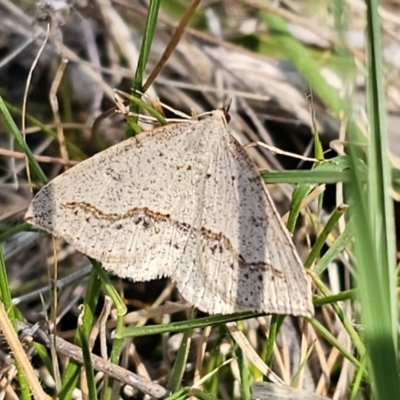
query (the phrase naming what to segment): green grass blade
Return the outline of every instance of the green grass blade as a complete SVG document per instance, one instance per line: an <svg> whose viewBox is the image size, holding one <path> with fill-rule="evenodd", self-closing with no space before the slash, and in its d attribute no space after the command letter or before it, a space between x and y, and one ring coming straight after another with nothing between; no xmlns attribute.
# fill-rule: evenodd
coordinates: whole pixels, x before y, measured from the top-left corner
<svg viewBox="0 0 400 400"><path fill-rule="evenodd" d="M161 0L150 0L149 6L142 43L140 49L138 64L133 84L134 90L133 96L138 97L137 92L142 92L143 79L153 40L156 28L157 21L159 9L161 4ZM137 103L131 100L130 105L130 111L136 114L140 113L139 112L139 107ZM134 132L130 126L127 126L125 137L127 138L133 136Z"/></svg>
<svg viewBox="0 0 400 400"><path fill-rule="evenodd" d="M7 310L11 323L17 332L17 322L12 301L6 268L4 259L3 250L3 246L0 241L0 287L1 301L3 302L5 310ZM18 381L21 393L20 392L21 399L25 400L29 400L31 397L31 390L28 381L19 365L17 365Z"/></svg>
<svg viewBox="0 0 400 400"><path fill-rule="evenodd" d="M180 388L183 376L186 366L190 348L191 341L191 337L194 330L189 329L184 332L181 344L180 345L175 361L172 371L167 384L167 389L173 392L175 392Z"/></svg>
<svg viewBox="0 0 400 400"><path fill-rule="evenodd" d="M242 349L239 347L237 347L235 352L237 355L237 359L238 363L241 382L241 398L245 400L251 400L251 394L250 390L251 382L251 378L249 368L249 364L247 359L244 354Z"/></svg>
<svg viewBox="0 0 400 400"><path fill-rule="evenodd" d="M39 179L43 183L47 183L47 178L40 167L26 143L21 133L15 123L4 102L0 95L0 113L3 117L5 123L10 133L14 138L23 151L26 155L28 159L33 172Z"/></svg>
<svg viewBox="0 0 400 400"><path fill-rule="evenodd" d="M349 171L323 171L313 170L309 171L290 170L286 171L279 171L261 172L261 175L266 184L272 184L280 183L297 184L317 184L322 183L331 184L339 182L350 182L351 176Z"/></svg>
<svg viewBox="0 0 400 400"><path fill-rule="evenodd" d="M352 225L351 219L346 225L345 229L342 233L335 241L329 249L320 259L316 264L313 270L318 275L322 274L326 269L330 263L337 259L340 254L345 248L350 241L353 235L352 230Z"/></svg>
<svg viewBox="0 0 400 400"><path fill-rule="evenodd" d="M296 387L298 387L299 379L303 371L307 364L307 363L311 356L314 349L313 345L312 347L311 345L308 349L304 358L301 362L299 366L298 370L295 374L291 380L291 386Z"/></svg>
<svg viewBox="0 0 400 400"><path fill-rule="evenodd" d="M134 89L141 91L142 87L143 79L153 40L156 28L157 21L159 9L161 4L161 0L150 0L149 5L144 34L143 35L143 40L140 48L140 52L138 61L138 65L135 76L134 83Z"/></svg>
<svg viewBox="0 0 400 400"><path fill-rule="evenodd" d="M368 114L370 118L370 142L368 154L369 167L368 172L369 190L368 194L373 237L382 265L380 273L382 283L386 289L382 295L387 297L386 301L390 308L392 314L390 319L392 334L392 339L397 349L397 319L398 311L397 306L396 289L393 284L396 280L395 266L395 233L393 203L390 195L391 181L391 169L388 156L388 148L385 94L382 61L382 57L380 33L380 24L377 10L379 5L376 0L371 0L367 5L368 27L368 37L367 44L369 69L368 84Z"/></svg>
<svg viewBox="0 0 400 400"><path fill-rule="evenodd" d="M357 399L361 388L360 388L364 374L367 368L367 364L368 358L366 353L362 358L361 360L361 364L360 368L356 372L355 376L351 390L350 399L348 400L355 400Z"/></svg>
<svg viewBox="0 0 400 400"><path fill-rule="evenodd" d="M124 317L127 312L127 308L116 288L111 282L109 277L103 268L102 268L100 263L92 259L91 261L107 293L110 297L117 310L117 323L116 330L117 334L121 334L124 327ZM119 360L123 350L124 339L117 339L113 338L110 358L110 362L119 366ZM105 389L103 395L103 400L111 400L114 380L109 377L105 377Z"/></svg>
<svg viewBox="0 0 400 400"><path fill-rule="evenodd" d="M99 278L95 269L93 269L90 275L87 289L84 301L84 313L82 319L83 326L87 331L88 336L92 325L101 287L101 281ZM69 361L62 382L62 389L59 396L62 399L67 399L72 398L72 393L76 386L78 381L79 371L80 365L74 361ZM74 344L80 345L79 334L77 333L74 339Z"/></svg>
<svg viewBox="0 0 400 400"><path fill-rule="evenodd" d="M283 322L284 316L275 314L271 316L271 321L267 340L264 346L262 358L266 364L270 367L272 366L273 354L274 346L279 330L279 329Z"/></svg>
<svg viewBox="0 0 400 400"><path fill-rule="evenodd" d="M348 207L342 206L336 209L334 213L333 213L324 227L322 231L318 236L316 242L312 248L304 264L304 268L310 268L315 261L319 255L326 241L328 236L331 232L340 218L341 218Z"/></svg>
<svg viewBox="0 0 400 400"><path fill-rule="evenodd" d="M293 192L288 221L287 228L290 233L293 233L295 229L297 220L301 210L301 205L303 201L306 197L313 189L314 185L306 183L306 184L298 184Z"/></svg>
<svg viewBox="0 0 400 400"><path fill-rule="evenodd" d="M58 139L57 133L51 129L44 123L28 114L27 113L25 117L27 122L32 126L36 127L42 131L46 134L46 136L50 137L56 140ZM68 140L65 143L68 153L70 157L78 160L82 160L86 158L86 156L76 144ZM19 108L14 106L8 102L3 100L5 105L9 111L17 115L22 116L22 112Z"/></svg>
<svg viewBox="0 0 400 400"><path fill-rule="evenodd" d="M97 394L95 381L94 372L91 359L91 352L89 347L87 331L84 326L82 322L81 315L78 321L78 332L83 355L84 365L85 370L89 395L88 400L97 400Z"/></svg>
<svg viewBox="0 0 400 400"><path fill-rule="evenodd" d="M331 303L334 310L338 318L339 318L351 339L352 343L357 350L361 357L366 353L366 349L364 344L359 335L355 329L352 322L350 322L342 308L338 303ZM322 281L318 279L313 280L321 293L327 297L331 295L329 291Z"/></svg>
<svg viewBox="0 0 400 400"><path fill-rule="evenodd" d="M138 328L134 327L126 327L121 335L116 334L115 332L114 337L118 338L122 338L139 336L159 334L170 332L180 332L188 329L201 328L208 326L226 324L224 323L243 320L251 318L256 318L265 315L264 313L242 312L244 313L238 313L226 315L219 315L189 320L181 322L175 322L167 324L162 324L151 326L146 326Z"/></svg>
<svg viewBox="0 0 400 400"><path fill-rule="evenodd" d="M7 312L9 316L14 329L17 329L17 324L14 311L14 307L12 302L12 298L11 294L6 267L3 252L3 246L0 241L0 291L1 299Z"/></svg>
<svg viewBox="0 0 400 400"><path fill-rule="evenodd" d="M336 337L331 334L328 329L327 329L319 322L314 318L307 318L307 320L320 334L322 336L330 343L339 350L339 352L351 362L358 368L361 365L358 359L355 357L343 347L341 343L336 339Z"/></svg>
<svg viewBox="0 0 400 400"><path fill-rule="evenodd" d="M200 400L218 400L218 398L208 393L205 393L205 392L198 389L190 389L190 393L191 395L196 397Z"/></svg>
<svg viewBox="0 0 400 400"><path fill-rule="evenodd" d="M350 158L352 163L352 198L351 210L354 220L355 235L354 250L356 261L358 284L358 292L361 303L361 320L364 324L366 345L370 359L369 366L372 388L377 400L396 398L400 392L396 330L397 325L395 264L394 259L395 254L394 239L393 212L389 192L391 182L390 169L388 164L385 116L385 106L382 83L383 79L381 62L382 58L380 47L379 24L376 1L371 0L367 5L368 27L368 38L367 42L369 71L368 78L368 100L370 120L370 141L368 153L367 189L363 183L363 173L357 164L359 149L353 145L349 147ZM348 131L350 143L357 142L357 134L351 126Z"/></svg>
<svg viewBox="0 0 400 400"><path fill-rule="evenodd" d="M356 299L356 292L353 288L349 290L343 291L337 294L333 295L329 295L325 297L314 297L313 299L313 303L315 307L319 307L327 304L331 304L347 300L352 300Z"/></svg>
<svg viewBox="0 0 400 400"><path fill-rule="evenodd" d="M189 398L190 394L189 389L185 388L186 389L182 389L172 394L165 399L166 400L185 400Z"/></svg>

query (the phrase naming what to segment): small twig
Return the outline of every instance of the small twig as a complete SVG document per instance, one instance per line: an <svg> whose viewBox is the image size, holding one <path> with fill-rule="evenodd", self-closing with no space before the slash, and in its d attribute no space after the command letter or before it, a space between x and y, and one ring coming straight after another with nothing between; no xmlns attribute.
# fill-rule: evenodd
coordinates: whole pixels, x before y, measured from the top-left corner
<svg viewBox="0 0 400 400"><path fill-rule="evenodd" d="M163 68L166 63L174 50L180 41L185 29L193 15L194 15L197 8L200 3L200 0L194 0L189 8L181 19L177 28L176 29L167 46L153 70L143 86L142 91L146 92Z"/></svg>
<svg viewBox="0 0 400 400"><path fill-rule="evenodd" d="M100 352L103 359L107 359L108 358L107 354L107 350L106 327L106 323L109 316L111 312L111 308L113 304L112 301L110 297L106 295L104 299L104 305L99 318L100 327L99 325L100 346Z"/></svg>
<svg viewBox="0 0 400 400"><path fill-rule="evenodd" d="M62 291L63 288L75 281L81 280L89 274L92 268L92 264L90 264L82 268L61 279L56 282L58 291ZM46 293L50 292L51 288L51 285L48 285L36 290L12 299L13 304L16 305L36 299Z"/></svg>
<svg viewBox="0 0 400 400"><path fill-rule="evenodd" d="M249 144L245 146L246 148L259 146L265 148L274 153L306 161L310 161L316 163L325 162L325 160L321 160L314 158L307 157L290 152L285 151L278 148L274 146L263 143L263 142L258 141ZM327 162L330 160L326 161Z"/></svg>
<svg viewBox="0 0 400 400"><path fill-rule="evenodd" d="M29 71L27 79L23 98L22 111L21 128L22 134L25 140L26 134L26 125L25 120L26 116L26 112L28 93L34 69L35 69L40 57L43 52L48 40L49 36L50 28L50 24L47 24L47 28L45 40L39 50L37 55L34 60ZM30 175L29 163L26 159L26 165L27 175L29 183L31 182Z"/></svg>
<svg viewBox="0 0 400 400"><path fill-rule="evenodd" d="M3 303L0 301L0 328L7 342L11 349L15 359L20 366L30 386L30 388L35 399L40 400L50 399L49 395L46 395L42 388L25 351L22 346L8 316Z"/></svg>
<svg viewBox="0 0 400 400"><path fill-rule="evenodd" d="M52 332L53 334L52 338L56 335L57 331L58 297L57 283L58 281L58 263L56 243L56 239L52 236L52 242L54 258L54 264L53 271L49 268L47 268L49 286L53 287L50 293L51 304L50 315L50 321L49 325L51 334ZM61 393L61 377L59 365L55 347L55 345L52 341L50 350L52 359L54 377L57 393Z"/></svg>
<svg viewBox="0 0 400 400"><path fill-rule="evenodd" d="M68 62L68 59L62 59L57 70L56 74L52 83L49 97L53 114L55 124L57 131L57 135L59 143L60 149L60 153L62 158L67 161L69 160L68 153L66 147L65 138L59 112L59 108L57 96L57 92L62 78L66 67Z"/></svg>
<svg viewBox="0 0 400 400"><path fill-rule="evenodd" d="M225 325L238 345L246 356L259 370L261 372L273 382L277 384L283 384L282 379L273 372L264 362L251 345L248 340L243 333L239 330L236 322L230 322Z"/></svg>
<svg viewBox="0 0 400 400"><path fill-rule="evenodd" d="M215 368L215 369L206 374L199 380L191 386L191 389L196 389L201 388L201 387L208 379L214 375L219 371L225 366L229 364L233 361L237 359L233 357L226 360Z"/></svg>
<svg viewBox="0 0 400 400"><path fill-rule="evenodd" d="M37 161L45 163L54 163L58 164L71 166L75 165L79 163L79 161L67 160L61 159L63 158L52 157L48 156L34 155L34 157ZM16 158L20 159L24 159L25 158L25 154L20 152L0 148L0 155L3 156Z"/></svg>
<svg viewBox="0 0 400 400"><path fill-rule="evenodd" d="M0 69L7 65L8 64L10 64L12 60L18 56L19 54L23 52L26 47L27 47L38 38L41 33L40 31L36 32L34 36L30 38L28 38L20 45L14 50L0 61Z"/></svg>
<svg viewBox="0 0 400 400"><path fill-rule="evenodd" d="M300 210L302 210L309 204L317 198L324 192L326 188L326 184L322 184L317 187L303 199L300 206ZM289 216L289 212L288 212L281 217L282 221L286 224L288 222Z"/></svg>
<svg viewBox="0 0 400 400"><path fill-rule="evenodd" d="M198 350L197 355L195 367L195 372L193 382L193 386L197 385L201 378L201 373L203 368L203 364L206 351L207 341L211 332L212 327L210 326L206 326L202 332L202 333Z"/></svg>
<svg viewBox="0 0 400 400"><path fill-rule="evenodd" d="M92 364L95 370L100 371L109 376L135 388L157 399L162 399L168 396L168 391L163 387L155 383L149 381L131 372L96 355L91 354ZM83 357L82 350L77 346L68 342L57 336L52 339L54 341L57 352L78 362L83 364ZM33 335L33 340L49 348L50 346L50 338L39 328ZM17 326L21 329L31 329L30 325L20 321Z"/></svg>

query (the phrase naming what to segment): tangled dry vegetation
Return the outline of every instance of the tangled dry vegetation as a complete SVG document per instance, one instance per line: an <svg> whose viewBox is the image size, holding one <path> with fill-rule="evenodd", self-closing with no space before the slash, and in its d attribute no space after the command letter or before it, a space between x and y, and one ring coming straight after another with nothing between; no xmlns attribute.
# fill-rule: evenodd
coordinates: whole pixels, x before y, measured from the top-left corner
<svg viewBox="0 0 400 400"><path fill-rule="evenodd" d="M314 318L274 317L260 315L233 318L207 317L186 304L168 280L133 282L109 277L121 301L119 310L109 298L111 287L101 286L89 260L66 243L30 228L22 219L34 192L41 186L38 176L27 169L22 147L11 138L4 123L0 132L0 204L1 238L8 281L20 336L5 322L1 325L5 338L1 351L0 395L9 399L48 396L63 398L93 398L92 384L99 398L164 398L172 392L175 398L225 399L256 398L336 399L371 398L358 305L354 300L351 240L346 213L346 185L334 173L346 173L344 144L347 121L337 105L340 99L349 99L359 131L366 132L364 72L365 4L358 0L345 2L348 27L338 32L332 2L286 1L277 7L254 1L210 1L201 2L171 55L147 92L146 100L158 106L157 101L190 115L219 108L227 98L232 98L229 129L245 146L261 171L279 171L277 175L262 174L285 222L294 223L294 242L313 279L316 311ZM36 8L31 2L0 0L0 89L6 105L48 179L124 138L127 123L121 114L112 113L93 130L93 123L103 112L114 106L115 89L130 93L134 81L148 14L147 1L40 1ZM399 90L398 77L398 3L385 1L381 8L388 81L389 137L392 164L396 167L400 153L397 124ZM145 71L146 78L153 70L190 5L189 1L163 1L156 21L154 37ZM315 157L338 162L325 173L326 181L306 175L315 164ZM130 337L115 339L111 334L120 324L134 328ZM286 215L293 203L294 183L298 183L298 214ZM97 357L83 369L80 363L90 352ZM303 175L284 175L287 170L303 171ZM0 320L7 321L4 306ZM62 58L68 60L64 72ZM297 159L284 152L302 156Z"/></svg>

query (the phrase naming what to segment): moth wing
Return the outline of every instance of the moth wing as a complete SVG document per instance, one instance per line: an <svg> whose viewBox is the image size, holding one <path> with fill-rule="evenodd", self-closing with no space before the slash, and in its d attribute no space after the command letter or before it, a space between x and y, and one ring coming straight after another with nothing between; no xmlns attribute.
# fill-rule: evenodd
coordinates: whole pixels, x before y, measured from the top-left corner
<svg viewBox="0 0 400 400"><path fill-rule="evenodd" d="M202 152L193 153L192 149L204 146L203 137L195 133L192 123L183 123L160 128L144 133L113 146L74 167L57 177L41 189L32 202L25 217L28 222L64 239L80 251L101 262L105 268L121 277L126 277L136 280L148 280L163 276L169 276L178 262L187 239L188 231L194 219L194 211L193 187L197 184L198 166L201 162Z"/></svg>
<svg viewBox="0 0 400 400"><path fill-rule="evenodd" d="M189 236L187 251L182 258L182 265L190 272L183 276L172 276L177 282L177 287L185 299L203 311L213 314L252 310L261 310L267 313L286 314L309 316L313 313L310 283L288 232L282 222L273 202L268 193L257 169L242 146L221 126L221 139L213 152L205 171L204 185L197 197L201 203L197 207L196 223L201 234ZM194 248L198 256L193 257Z"/></svg>

